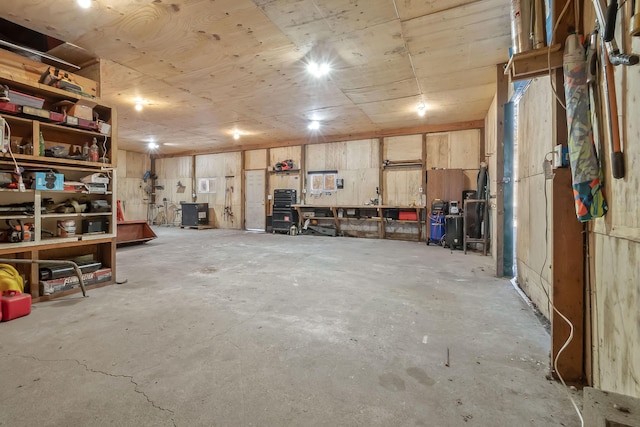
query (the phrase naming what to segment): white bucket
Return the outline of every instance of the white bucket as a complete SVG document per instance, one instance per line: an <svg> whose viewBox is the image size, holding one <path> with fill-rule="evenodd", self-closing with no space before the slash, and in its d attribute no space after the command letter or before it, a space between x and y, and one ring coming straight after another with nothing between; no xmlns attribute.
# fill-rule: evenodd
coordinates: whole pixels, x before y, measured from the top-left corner
<svg viewBox="0 0 640 427"><path fill-rule="evenodd" d="M66 237L75 235L76 231L76 225L74 220L60 220L57 222L58 236L61 237Z"/></svg>

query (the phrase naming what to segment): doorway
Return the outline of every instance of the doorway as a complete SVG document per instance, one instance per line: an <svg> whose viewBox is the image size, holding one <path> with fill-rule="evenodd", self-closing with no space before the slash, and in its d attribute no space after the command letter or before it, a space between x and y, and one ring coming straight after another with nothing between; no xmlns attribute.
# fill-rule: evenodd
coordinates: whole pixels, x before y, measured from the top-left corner
<svg viewBox="0 0 640 427"><path fill-rule="evenodd" d="M265 195L266 175L264 170L250 170L245 172L245 229L251 231L265 231L266 222Z"/></svg>

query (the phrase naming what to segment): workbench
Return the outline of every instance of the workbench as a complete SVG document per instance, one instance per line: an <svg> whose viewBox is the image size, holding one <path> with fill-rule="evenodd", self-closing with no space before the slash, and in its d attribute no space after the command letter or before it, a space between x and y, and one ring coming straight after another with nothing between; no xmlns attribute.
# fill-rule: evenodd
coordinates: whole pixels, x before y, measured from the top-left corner
<svg viewBox="0 0 640 427"><path fill-rule="evenodd" d="M297 210L301 229L307 218L321 225L334 227L338 235L345 235L346 224L370 223L376 225L375 233L359 232L353 232L355 237L371 237L407 240L411 239L418 241L423 240L423 226L425 219L425 206L359 205L317 205L299 204L291 206ZM412 233L401 233L394 231L392 226L399 226L402 225L414 225ZM416 219L401 219L391 218L396 211L402 215L413 215Z"/></svg>

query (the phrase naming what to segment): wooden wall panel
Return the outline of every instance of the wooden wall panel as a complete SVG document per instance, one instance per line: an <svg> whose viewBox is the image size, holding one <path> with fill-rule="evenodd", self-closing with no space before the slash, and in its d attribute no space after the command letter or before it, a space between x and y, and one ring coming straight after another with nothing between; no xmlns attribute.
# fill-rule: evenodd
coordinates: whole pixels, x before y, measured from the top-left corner
<svg viewBox="0 0 640 427"><path fill-rule="evenodd" d="M267 169L267 149L261 149L259 150L249 150L244 152L245 160L245 170Z"/></svg>
<svg viewBox="0 0 640 427"><path fill-rule="evenodd" d="M412 135L389 137L384 138L384 148L383 159L393 161L401 161L422 159L422 137L421 133L416 135Z"/></svg>
<svg viewBox="0 0 640 427"><path fill-rule="evenodd" d="M443 133L427 134L426 141L426 169L428 170L434 168L449 168L449 132Z"/></svg>
<svg viewBox="0 0 640 427"><path fill-rule="evenodd" d="M616 67L615 78L626 172L624 179L612 179L610 161L607 148L602 158L604 162L606 194L609 210L605 217L594 221L592 237L595 249L589 256L595 263L590 285L592 289L593 355L593 374L595 386L602 389L640 398L640 303L640 215L637 210L640 205L640 195L637 190L640 184L640 123L637 119L640 115L640 106L636 94L640 93L640 71L637 66L624 69ZM630 14L630 1L621 8L618 16L616 38L625 52L640 52L640 38L628 36L627 31L620 31L623 24L627 25ZM591 2L586 3L584 13L588 31L593 25L593 12ZM608 141L604 140L604 148L608 146Z"/></svg>
<svg viewBox="0 0 640 427"><path fill-rule="evenodd" d="M331 194L313 195L307 193L305 202L327 206L332 204L351 205L360 205L377 197L375 190L379 185L378 151L379 147L378 140L367 139L355 141L308 145L306 149L306 163L307 171L338 170L338 178L344 179L344 188Z"/></svg>
<svg viewBox="0 0 640 427"><path fill-rule="evenodd" d="M548 77L535 79L520 101L517 139L518 143L517 198L517 247L518 283L544 315L549 319L548 301L543 289L548 291L551 280L550 269L552 232L551 221L544 221L551 216L550 205L545 210L545 185L547 190L547 201L552 200L551 185L545 182L542 166L542 162L546 153L552 150L553 138L552 113L552 96ZM548 241L545 246L545 226L546 226Z"/></svg>
<svg viewBox="0 0 640 427"><path fill-rule="evenodd" d="M489 109L485 121L485 154L486 156L484 160L488 166L490 194L491 201L489 205L490 230L498 230L496 221L497 211L495 201L497 185L496 178L496 151L498 146L497 135L497 97L494 96L493 100ZM469 185L474 184L467 189L477 189L477 180L468 175L468 171L464 173L470 181ZM497 245L491 243L491 251L492 257L495 261L497 253Z"/></svg>
<svg viewBox="0 0 640 427"><path fill-rule="evenodd" d="M294 169L300 169L301 153L302 153L301 146L291 146L289 147L282 147L272 148L269 150L270 154L269 166L273 166L278 162L280 162L291 159L294 163Z"/></svg>
<svg viewBox="0 0 640 427"><path fill-rule="evenodd" d="M198 178L216 178L216 193L201 193L197 194L197 202L209 203L210 213L213 208L214 216L210 220L216 227L221 228L242 229L241 218L241 187L242 181L241 158L241 152L233 152L217 154L196 156L196 183ZM230 206L233 216L225 215L225 206Z"/></svg>
<svg viewBox="0 0 640 427"><path fill-rule="evenodd" d="M384 193L383 204L392 206L401 205L406 206L412 203L417 204L421 199L421 194L418 189L422 186L422 169L389 169L384 172Z"/></svg>
<svg viewBox="0 0 640 427"><path fill-rule="evenodd" d="M146 154L133 152L122 150L118 150L118 163L117 170L118 178L117 199L121 201L126 220L143 220L147 219L147 212L148 196L144 189L146 185L143 181L143 177L145 172L150 169L150 157Z"/></svg>
<svg viewBox="0 0 640 427"><path fill-rule="evenodd" d="M473 129L461 131L450 132L449 143L449 168L472 169L478 169L480 161L480 129Z"/></svg>
<svg viewBox="0 0 640 427"><path fill-rule="evenodd" d="M597 232L595 236L596 255L595 272L595 303L592 315L594 328L594 357L596 365L594 369L598 387L607 390L640 398L640 326L640 287L638 279L640 275L640 242L608 236Z"/></svg>
<svg viewBox="0 0 640 427"><path fill-rule="evenodd" d="M156 159L155 164L155 172L157 176L156 185L164 187L163 189L155 188L157 206L156 213L163 212L166 217L166 223L175 225L179 225L180 218L177 214L177 211L180 207L180 202L191 202L193 190L192 185L192 156L184 156L182 157ZM177 184L181 184L180 188Z"/></svg>

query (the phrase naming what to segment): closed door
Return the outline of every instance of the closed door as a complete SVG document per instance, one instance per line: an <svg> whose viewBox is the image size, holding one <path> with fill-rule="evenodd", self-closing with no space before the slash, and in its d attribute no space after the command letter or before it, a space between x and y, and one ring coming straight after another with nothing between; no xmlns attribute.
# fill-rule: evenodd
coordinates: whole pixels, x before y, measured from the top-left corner
<svg viewBox="0 0 640 427"><path fill-rule="evenodd" d="M265 203L265 170L254 170L252 171L245 171L245 229L255 231L264 231L266 218Z"/></svg>

